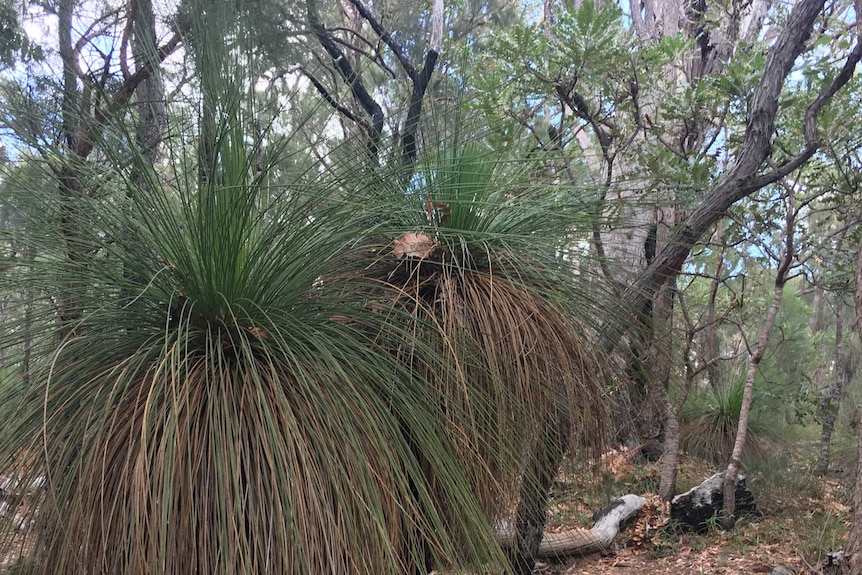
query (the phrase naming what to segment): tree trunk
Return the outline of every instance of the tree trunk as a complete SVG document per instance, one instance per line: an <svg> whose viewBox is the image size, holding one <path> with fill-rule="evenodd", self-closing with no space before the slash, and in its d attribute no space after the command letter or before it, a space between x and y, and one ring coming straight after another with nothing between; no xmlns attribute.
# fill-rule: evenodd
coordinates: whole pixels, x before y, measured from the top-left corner
<svg viewBox="0 0 862 575"><path fill-rule="evenodd" d="M718 291L724 272L724 264L725 250L722 236L725 228L723 220L718 221L714 235L715 240L713 243L719 246L716 252L715 267L711 282L707 307L707 317L704 332L703 359L706 365L706 372L708 381L713 390L717 390L721 384L720 342L719 335L719 328L721 324L716 314L716 302Z"/></svg>
<svg viewBox="0 0 862 575"><path fill-rule="evenodd" d="M138 120L136 128L136 140L142 154L151 164L155 162L167 121L164 97L164 89L159 68L156 39L155 22L152 0L132 0L132 16L134 20L134 60L138 69L149 65L153 71L147 79L140 83L136 90L137 100Z"/></svg>
<svg viewBox="0 0 862 575"><path fill-rule="evenodd" d="M862 573L862 423L855 417L858 444L854 494L851 506L851 525L844 556L846 563L846 575L857 575ZM859 242L856 273L855 314L855 328L860 338L862 338L862 241Z"/></svg>
<svg viewBox="0 0 862 575"><path fill-rule="evenodd" d="M773 298L767 312L764 324L754 352L750 358L746 378L739 418L736 438L725 477L725 517L732 523L735 512L735 481L741 465L741 457L747 435L747 428L754 383L758 369L769 340L781 302L785 277L776 277Z"/></svg>
<svg viewBox="0 0 862 575"><path fill-rule="evenodd" d="M823 418L817 471L821 474L826 474L829 466L832 434L840 407L841 398L847 374L846 359L843 352L843 300L837 294L835 306L835 330L834 371L833 385L823 403L821 414Z"/></svg>
<svg viewBox="0 0 862 575"><path fill-rule="evenodd" d="M676 288L675 278L671 278L662 288L655 299L653 311L654 334L651 349L651 392L655 397L661 409L662 421L661 469L659 495L663 500L668 501L675 495L678 463L679 439L679 420L677 410L669 396L669 387L673 363L673 305Z"/></svg>
<svg viewBox="0 0 862 575"><path fill-rule="evenodd" d="M680 431L679 414L676 407L670 399L669 395L665 391L664 400L666 408L665 433L660 478L660 482L658 494L663 501L670 501L676 494L679 454Z"/></svg>
<svg viewBox="0 0 862 575"><path fill-rule="evenodd" d="M818 415L822 415L828 396L825 391L827 387L826 374L830 360L826 359L824 350L827 338L821 337L827 328L824 309L827 295L824 289L815 286L813 291L812 310L808 320L808 327L814 343L814 356L818 362L812 376L813 384L810 388L818 394Z"/></svg>
<svg viewBox="0 0 862 575"><path fill-rule="evenodd" d="M63 71L63 85L61 109L62 135L64 151L66 156L65 161L58 170L58 187L61 209L59 228L65 242L66 262L69 267L66 273L69 278L80 276L80 272L77 268L82 262L86 250L81 199L84 192L77 170L75 153L81 138L80 132L82 96L78 88L77 67L77 54L72 40L73 16L76 0L62 0L57 4L58 24L58 42ZM73 279L69 279L69 284L62 290L58 300L58 317L60 328L55 336L59 341L73 332L75 324L83 311L77 295L87 287Z"/></svg>
<svg viewBox="0 0 862 575"><path fill-rule="evenodd" d="M755 379L764 353L768 344L780 306L786 281L795 255L794 238L794 229L796 214L794 203L794 196L791 190L788 194L786 204L787 214L785 224L785 242L779 259L774 286L773 298L767 311L758 340L749 360L739 417L736 437L728 466L724 478L724 506L723 521L729 529L735 521L736 505L736 482L741 463L741 458L747 435L747 429Z"/></svg>

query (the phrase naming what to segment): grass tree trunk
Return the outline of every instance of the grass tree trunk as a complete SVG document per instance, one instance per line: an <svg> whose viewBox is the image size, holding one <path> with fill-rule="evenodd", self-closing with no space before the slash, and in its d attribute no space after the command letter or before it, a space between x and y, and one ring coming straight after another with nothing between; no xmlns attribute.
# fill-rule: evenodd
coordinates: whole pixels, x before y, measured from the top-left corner
<svg viewBox="0 0 862 575"><path fill-rule="evenodd" d="M510 563L514 575L530 575L533 571L539 552L539 547L544 535L550 489L566 451L571 430L570 421L563 409L555 410L548 423L541 432L529 460L523 476L515 524L516 532L515 546L510 550Z"/></svg>
<svg viewBox="0 0 862 575"><path fill-rule="evenodd" d="M845 547L845 571L848 575L862 573L862 422L857 422L856 430L858 442L855 487L851 508L851 525L847 543ZM855 312L855 327L860 337L862 337L862 242L859 242L856 275Z"/></svg>
<svg viewBox="0 0 862 575"><path fill-rule="evenodd" d="M796 212L793 206L793 192L789 191L786 203L787 213L785 224L785 244L781 251L774 286L773 298L767 310L765 319L755 347L749 360L739 417L736 437L724 481L724 506L723 519L726 527L731 528L735 521L736 493L736 481L741 465L741 458L747 435L747 429L756 375L771 335L780 306L785 286L795 253L793 234L796 216Z"/></svg>

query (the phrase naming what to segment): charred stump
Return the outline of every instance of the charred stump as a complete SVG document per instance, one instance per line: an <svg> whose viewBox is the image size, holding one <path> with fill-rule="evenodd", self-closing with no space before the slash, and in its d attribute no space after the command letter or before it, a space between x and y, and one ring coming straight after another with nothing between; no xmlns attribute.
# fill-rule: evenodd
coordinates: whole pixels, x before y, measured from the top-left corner
<svg viewBox="0 0 862 575"><path fill-rule="evenodd" d="M686 492L676 496L671 502L670 515L671 520L699 532L707 531L715 518L720 516L724 503L723 486L725 473L721 472L713 475L697 486ZM753 495L747 486L744 475L738 475L736 482L736 516L758 520L763 517L756 505Z"/></svg>

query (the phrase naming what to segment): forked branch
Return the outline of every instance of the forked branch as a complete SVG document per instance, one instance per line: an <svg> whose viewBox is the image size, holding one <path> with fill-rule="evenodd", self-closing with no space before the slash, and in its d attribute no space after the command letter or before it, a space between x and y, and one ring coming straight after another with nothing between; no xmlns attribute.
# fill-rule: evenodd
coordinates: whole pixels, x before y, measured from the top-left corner
<svg viewBox="0 0 862 575"><path fill-rule="evenodd" d="M804 164L819 146L816 130L816 118L821 108L850 78L862 54L858 43L849 56L842 70L809 107L806 113L805 126L806 146L799 155L770 173L758 176L758 172L771 151L779 95L796 59L804 50L814 24L824 5L824 0L802 0L793 8L787 23L769 53L763 74L752 98L747 125L736 163L712 188L647 269L637 279L627 291L627 300L634 305L645 297L649 298L668 278L678 273L696 242L734 203L789 173Z"/></svg>

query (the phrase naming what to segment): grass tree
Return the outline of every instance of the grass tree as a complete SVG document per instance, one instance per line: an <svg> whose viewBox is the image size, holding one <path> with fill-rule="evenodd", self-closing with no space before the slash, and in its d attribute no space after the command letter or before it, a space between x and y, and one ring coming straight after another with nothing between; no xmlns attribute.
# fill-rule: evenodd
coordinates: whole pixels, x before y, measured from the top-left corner
<svg viewBox="0 0 862 575"><path fill-rule="evenodd" d="M520 536L511 558L514 572L527 573L543 529L549 486L571 437L595 447L603 433L601 368L589 346L580 280L572 274L568 233L577 219L571 192L524 184L525 178L470 151L428 166L413 180L420 194L340 179L273 186L267 170L259 171L257 150L247 145L241 106L228 106L217 139L218 167L201 183L194 152L172 151L170 177L144 164L127 170L119 163L83 179L124 183L114 196L80 196L80 209L92 216L88 257L65 262L50 231L28 237L40 249L3 276L3 290L37 289L43 303L26 320L34 342L29 381L8 379L2 385L2 470L26 482L45 477L44 497L21 508L39 514L24 535L34 548L34 571L42 573L423 573L433 565L505 565L491 521L513 517ZM51 299L73 274L83 312L73 329L56 321ZM33 196L35 218L60 212L55 193ZM404 183L398 172L391 178L369 177L378 183ZM18 332L12 324L2 343L13 343ZM125 187L140 184L147 192L124 194ZM378 249L368 249L372 238L384 238Z"/></svg>
<svg viewBox="0 0 862 575"><path fill-rule="evenodd" d="M418 324L410 329L454 369L422 374L434 384L449 420L448 428L468 442L467 462L478 494L492 518L511 521L517 531L515 547L509 551L511 569L518 574L531 573L545 523L549 491L562 457L572 440L597 450L606 438L603 375L606 369L590 337L589 323L597 296L588 294L587 269L576 275L573 232L591 229L581 218L589 212L579 191L544 185L522 166L493 159L477 145L461 144L421 165L413 180L413 193L395 195L393 200L409 207L394 211L414 216L404 222L404 231L390 244L374 251L363 273L380 281L392 294L385 308L410 312Z"/></svg>

